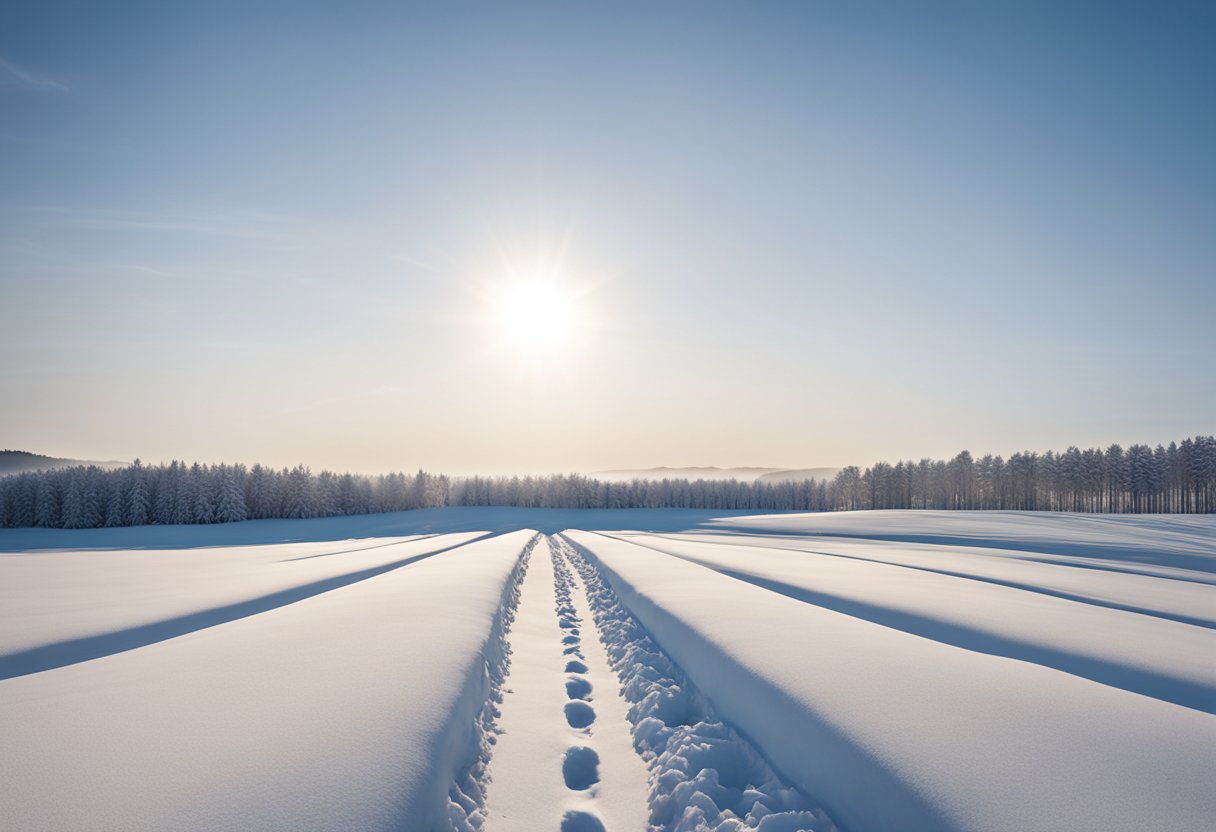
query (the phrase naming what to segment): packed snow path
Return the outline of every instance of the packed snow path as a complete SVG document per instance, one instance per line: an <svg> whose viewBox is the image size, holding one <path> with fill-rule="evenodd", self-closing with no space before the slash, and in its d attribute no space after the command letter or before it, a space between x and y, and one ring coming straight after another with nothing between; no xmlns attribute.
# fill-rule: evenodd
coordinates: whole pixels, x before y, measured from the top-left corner
<svg viewBox="0 0 1216 832"><path fill-rule="evenodd" d="M574 576L561 558L546 542L539 545L532 555L510 639L511 663L497 725L498 737L489 766L486 832L581 832L645 830L647 814L647 770L632 747L626 708Z"/></svg>
<svg viewBox="0 0 1216 832"><path fill-rule="evenodd" d="M718 718L713 707L625 607L597 569L562 537L554 544L583 579L587 597L611 666L617 673L630 706L627 717L632 726L634 746L650 768L649 829L664 832L744 832L755 828L768 832L832 832L835 828L824 812L803 794L782 781L754 746Z"/></svg>
<svg viewBox="0 0 1216 832"><path fill-rule="evenodd" d="M711 708L617 599L593 567L562 538L549 538L551 564L536 553L524 584L517 619L511 631L511 664L496 730L498 738L488 773L487 831L496 832L550 829L562 832L606 832L649 829L658 832L743 832L752 828L775 832L831 832L833 825L807 798L781 781L752 745L715 717Z"/></svg>

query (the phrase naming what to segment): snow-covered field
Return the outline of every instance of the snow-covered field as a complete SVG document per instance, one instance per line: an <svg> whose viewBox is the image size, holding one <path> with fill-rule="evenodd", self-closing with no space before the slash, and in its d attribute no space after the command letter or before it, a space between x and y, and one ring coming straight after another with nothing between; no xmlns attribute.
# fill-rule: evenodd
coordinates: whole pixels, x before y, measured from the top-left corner
<svg viewBox="0 0 1216 832"><path fill-rule="evenodd" d="M754 515L697 511L585 511L470 508L300 521L258 521L209 527L0 531L0 828L19 830L563 830L867 831L924 830L1209 830L1216 816L1216 517L920 512Z"/></svg>

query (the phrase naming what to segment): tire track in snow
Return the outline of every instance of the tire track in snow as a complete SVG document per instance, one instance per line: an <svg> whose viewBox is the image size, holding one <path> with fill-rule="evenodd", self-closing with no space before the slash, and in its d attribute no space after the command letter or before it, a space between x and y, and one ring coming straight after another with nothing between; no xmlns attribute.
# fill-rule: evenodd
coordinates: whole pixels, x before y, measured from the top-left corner
<svg viewBox="0 0 1216 832"><path fill-rule="evenodd" d="M716 716L712 707L622 603L583 551L563 536L554 543L580 575L598 632L629 703L634 747L650 768L649 829L653 832L744 832L753 828L767 832L834 832L836 828L826 814L804 795L782 781L756 748Z"/></svg>

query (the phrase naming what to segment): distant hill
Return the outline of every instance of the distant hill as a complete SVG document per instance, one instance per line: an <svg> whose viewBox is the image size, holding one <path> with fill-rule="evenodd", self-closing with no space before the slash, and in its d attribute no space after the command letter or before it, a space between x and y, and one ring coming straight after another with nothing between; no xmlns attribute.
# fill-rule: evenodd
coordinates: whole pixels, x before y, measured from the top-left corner
<svg viewBox="0 0 1216 832"><path fill-rule="evenodd" d="M129 463L114 461L97 461L55 458L23 451L3 450L0 454L0 476L40 470L49 470L69 467L94 465L101 468L108 469L123 467Z"/></svg>
<svg viewBox="0 0 1216 832"><path fill-rule="evenodd" d="M817 480L832 480L841 469L833 467L817 467L815 468L785 469L762 474L757 477L757 481L766 482L780 482L803 481L810 479Z"/></svg>
<svg viewBox="0 0 1216 832"><path fill-rule="evenodd" d="M840 469L827 467L791 469L768 467L670 467L662 466L642 469L614 469L591 472L591 476L608 481L626 481L634 479L656 480L669 479L712 480L725 480L734 479L742 481L785 482L812 479L832 479Z"/></svg>

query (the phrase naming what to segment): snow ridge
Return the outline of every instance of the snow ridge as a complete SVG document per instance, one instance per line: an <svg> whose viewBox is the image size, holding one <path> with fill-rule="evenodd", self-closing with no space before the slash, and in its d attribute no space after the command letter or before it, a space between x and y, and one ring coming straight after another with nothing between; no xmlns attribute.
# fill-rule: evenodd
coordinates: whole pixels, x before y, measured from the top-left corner
<svg viewBox="0 0 1216 832"><path fill-rule="evenodd" d="M782 781L756 749L715 715L713 708L620 601L589 558L595 558L564 538L553 538L583 579L596 624L627 701L635 748L650 768L650 832L742 832L753 829L762 832L836 832L836 828L821 808Z"/></svg>
<svg viewBox="0 0 1216 832"><path fill-rule="evenodd" d="M488 783L487 771L498 732L497 723L503 698L502 688L510 665L511 649L508 638L520 598L522 584L531 555L542 536L537 533L526 545L507 582L501 606L486 646L482 685L487 691L485 702L472 727L473 758L467 767L456 772L450 785L445 828L448 832L481 832L485 823L486 790Z"/></svg>

